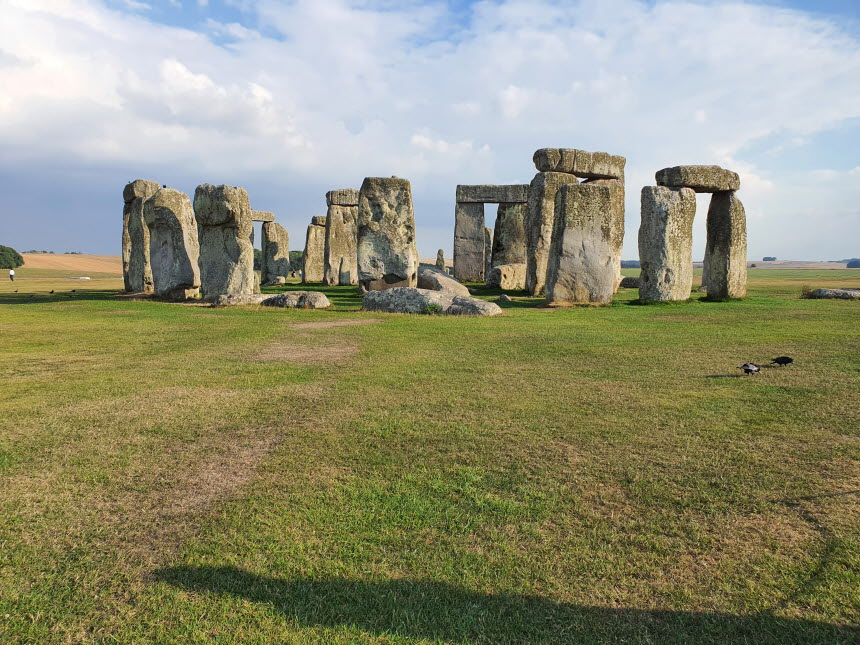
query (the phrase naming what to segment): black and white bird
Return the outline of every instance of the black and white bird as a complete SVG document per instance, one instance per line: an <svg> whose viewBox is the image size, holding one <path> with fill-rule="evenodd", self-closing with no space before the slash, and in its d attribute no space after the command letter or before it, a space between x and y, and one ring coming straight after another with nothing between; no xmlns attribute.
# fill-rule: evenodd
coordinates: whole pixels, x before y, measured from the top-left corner
<svg viewBox="0 0 860 645"><path fill-rule="evenodd" d="M779 356L771 361L771 364L776 364L780 366L784 366L789 365L794 363L794 359L790 357L784 356Z"/></svg>
<svg viewBox="0 0 860 645"><path fill-rule="evenodd" d="M743 370L744 374L751 375L760 372L761 367L753 363L748 362L737 368Z"/></svg>

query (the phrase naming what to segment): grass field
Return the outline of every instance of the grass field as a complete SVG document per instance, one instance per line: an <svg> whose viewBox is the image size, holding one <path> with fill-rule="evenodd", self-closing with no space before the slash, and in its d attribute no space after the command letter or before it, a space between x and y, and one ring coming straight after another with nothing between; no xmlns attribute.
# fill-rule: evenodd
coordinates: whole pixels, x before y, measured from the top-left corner
<svg viewBox="0 0 860 645"><path fill-rule="evenodd" d="M744 643L858 643L860 630L860 302L799 300L800 286L860 286L858 270L750 270L750 296L744 301L635 306L636 290L622 290L612 307L549 310L534 299L516 296L502 318L474 319L361 313L355 289L327 288L334 312L188 306L116 298L122 280L107 272L81 282L58 270L21 268L16 283L0 282L0 637L3 643ZM735 367L746 361L764 362L783 353L796 358L796 365L743 378Z"/></svg>

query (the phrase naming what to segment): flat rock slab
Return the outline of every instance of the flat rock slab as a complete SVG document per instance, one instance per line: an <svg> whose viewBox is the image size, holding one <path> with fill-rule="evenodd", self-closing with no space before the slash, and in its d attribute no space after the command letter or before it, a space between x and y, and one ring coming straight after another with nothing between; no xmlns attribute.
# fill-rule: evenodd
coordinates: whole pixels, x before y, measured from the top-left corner
<svg viewBox="0 0 860 645"><path fill-rule="evenodd" d="M470 294L467 287L449 275L445 271L423 264L419 265L417 282L418 288L449 293L468 297Z"/></svg>
<svg viewBox="0 0 860 645"><path fill-rule="evenodd" d="M416 314L431 313L450 315L494 316L501 314L502 310L498 305L478 299L444 292L408 287L400 287L381 291L370 291L363 297L363 310L379 312Z"/></svg>
<svg viewBox="0 0 860 645"><path fill-rule="evenodd" d="M623 178L627 158L617 155L611 155L605 152L591 152L577 149L557 148L543 148L537 150L532 157L538 172L559 172L572 174L578 177L589 179L618 179Z"/></svg>
<svg viewBox="0 0 860 645"><path fill-rule="evenodd" d="M860 299L860 288L835 289L829 288L820 288L814 290L810 293L809 297L813 299L847 299L851 300L856 299Z"/></svg>
<svg viewBox="0 0 860 645"><path fill-rule="evenodd" d="M510 264L498 265L492 268L489 273L486 282L487 288L498 288L504 290L520 290L525 289L526 283L526 274L527 268L525 263Z"/></svg>
<svg viewBox="0 0 860 645"><path fill-rule="evenodd" d="M346 206L358 206L359 198L359 191L356 189L349 188L347 189L339 189L326 192L326 205L329 206L335 205Z"/></svg>
<svg viewBox="0 0 860 645"><path fill-rule="evenodd" d="M275 295L263 294L220 295L211 302L213 307L252 305L258 305L288 308L317 309L324 309L330 306L328 298L322 292L304 291L290 291Z"/></svg>
<svg viewBox="0 0 860 645"><path fill-rule="evenodd" d="M461 203L524 203L528 201L529 185L458 185L456 189L456 202Z"/></svg>
<svg viewBox="0 0 860 645"><path fill-rule="evenodd" d="M274 213L265 211L253 210L251 219L255 222L274 222L275 218Z"/></svg>
<svg viewBox="0 0 860 645"><path fill-rule="evenodd" d="M665 168L656 173L656 185L676 188L685 187L690 188L697 192L709 193L727 191L737 191L740 187L740 182L738 174L715 165L690 165Z"/></svg>

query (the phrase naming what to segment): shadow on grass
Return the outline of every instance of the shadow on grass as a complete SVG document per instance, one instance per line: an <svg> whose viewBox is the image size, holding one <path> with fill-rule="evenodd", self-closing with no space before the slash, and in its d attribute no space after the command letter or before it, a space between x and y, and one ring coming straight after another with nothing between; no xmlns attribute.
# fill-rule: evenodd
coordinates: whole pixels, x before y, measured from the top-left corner
<svg viewBox="0 0 860 645"><path fill-rule="evenodd" d="M711 379L734 378L741 378L745 376L742 374L714 374L705 377Z"/></svg>
<svg viewBox="0 0 860 645"><path fill-rule="evenodd" d="M104 301L113 299L117 296L118 292L114 290L86 290L78 289L74 291L56 291L52 294L47 291L19 292L4 293L0 294L0 305L35 304L99 300Z"/></svg>
<svg viewBox="0 0 860 645"><path fill-rule="evenodd" d="M547 643L633 642L650 643L813 643L855 643L860 637L860 628L801 620L786 619L764 614L745 616L697 612L605 608L559 603L537 596L477 593L439 582L400 580L373 582L338 579L280 579L256 575L234 567L205 567L181 566L157 570L156 579L185 590L226 595L264 604L304 627L352 627L380 636L397 635L401 637L450 642L481 642L518 644Z"/></svg>

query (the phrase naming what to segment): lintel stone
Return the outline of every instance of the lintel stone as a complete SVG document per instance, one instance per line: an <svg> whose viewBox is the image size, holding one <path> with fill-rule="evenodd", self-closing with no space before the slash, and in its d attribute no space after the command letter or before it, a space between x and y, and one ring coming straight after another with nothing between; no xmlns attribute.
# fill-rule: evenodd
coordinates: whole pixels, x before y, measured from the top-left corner
<svg viewBox="0 0 860 645"><path fill-rule="evenodd" d="M692 188L695 192L710 193L728 191L737 191L740 187L740 180L738 174L715 165L689 165L664 168L656 173L656 185L676 188L685 187Z"/></svg>
<svg viewBox="0 0 860 645"><path fill-rule="evenodd" d="M524 203L528 201L529 185L458 185L456 191L456 202L461 203Z"/></svg>
<svg viewBox="0 0 860 645"><path fill-rule="evenodd" d="M533 160L537 169L542 172L559 172L571 174L581 178L590 179L620 179L624 177L624 170L626 163L625 157L617 155L610 155L605 152L591 152L577 149L557 148L543 148L536 151L533 156Z"/></svg>
<svg viewBox="0 0 860 645"><path fill-rule="evenodd" d="M252 221L257 222L275 222L275 215L271 212L262 211L256 210L252 210Z"/></svg>
<svg viewBox="0 0 860 645"><path fill-rule="evenodd" d="M329 206L335 205L348 206L357 206L359 199L359 191L351 188L339 189L326 192L326 205Z"/></svg>

